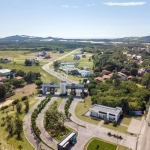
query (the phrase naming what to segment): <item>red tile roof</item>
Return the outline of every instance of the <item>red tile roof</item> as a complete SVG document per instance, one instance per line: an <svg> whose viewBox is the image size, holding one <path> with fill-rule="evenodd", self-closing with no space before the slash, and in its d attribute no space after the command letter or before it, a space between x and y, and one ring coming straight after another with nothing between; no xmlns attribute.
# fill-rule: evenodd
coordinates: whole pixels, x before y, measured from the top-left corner
<svg viewBox="0 0 150 150"><path fill-rule="evenodd" d="M102 77L99 77L95 78L95 80L102 81L104 79Z"/></svg>
<svg viewBox="0 0 150 150"><path fill-rule="evenodd" d="M0 76L0 81L4 80L5 78L6 80L6 76Z"/></svg>
<svg viewBox="0 0 150 150"><path fill-rule="evenodd" d="M24 77L18 76L14 78L18 79L16 80L19 80L23 78Z"/></svg>

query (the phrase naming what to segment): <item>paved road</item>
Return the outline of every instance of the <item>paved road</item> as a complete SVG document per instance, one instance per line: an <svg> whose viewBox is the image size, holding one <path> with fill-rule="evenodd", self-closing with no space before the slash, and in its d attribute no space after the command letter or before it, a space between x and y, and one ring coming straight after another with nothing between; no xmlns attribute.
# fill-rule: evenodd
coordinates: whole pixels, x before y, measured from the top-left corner
<svg viewBox="0 0 150 150"><path fill-rule="evenodd" d="M36 109L38 105L39 103L40 105L41 100L45 98L43 97L44 98L40 98L37 103L33 106L25 116L23 122L24 120L23 126L23 130L26 137L30 144L37 150L38 150L39 146L45 150L49 150L49 148L45 145L43 143L39 142L38 141L32 130L31 125L31 116L35 108Z"/></svg>
<svg viewBox="0 0 150 150"><path fill-rule="evenodd" d="M68 76L62 75L54 71L54 69L50 69L50 67L49 66L53 64L54 61L60 60L74 53L76 51L81 49L79 48L80 49L76 49L69 53L53 61L49 62L49 63L42 66L42 69L46 71L48 73L58 78L59 79L64 81L64 80L68 82L66 83L78 83L75 81L71 80L66 77Z"/></svg>
<svg viewBox="0 0 150 150"><path fill-rule="evenodd" d="M150 108L146 119L145 121L144 119L143 128L141 132L141 135L139 135L139 145L138 143L139 147L138 145L138 150L150 150L150 126L147 124L150 123Z"/></svg>

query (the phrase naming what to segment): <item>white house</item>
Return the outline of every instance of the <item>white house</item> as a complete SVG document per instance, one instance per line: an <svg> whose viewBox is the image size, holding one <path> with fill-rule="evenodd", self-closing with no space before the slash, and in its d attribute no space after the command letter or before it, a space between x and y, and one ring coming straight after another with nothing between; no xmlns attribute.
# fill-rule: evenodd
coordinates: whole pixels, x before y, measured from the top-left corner
<svg viewBox="0 0 150 150"><path fill-rule="evenodd" d="M110 121L114 121L115 119L116 123L118 121L120 117L123 112L122 108L120 107L113 108L111 107L101 105L95 104L90 108L90 115L98 118L104 119L108 119Z"/></svg>
<svg viewBox="0 0 150 150"><path fill-rule="evenodd" d="M86 77L87 77L93 73L91 71L81 70L78 69L78 71L82 78L83 76L83 78Z"/></svg>
<svg viewBox="0 0 150 150"><path fill-rule="evenodd" d="M79 55L75 53L74 56L73 60L79 60L80 58L80 56Z"/></svg>
<svg viewBox="0 0 150 150"><path fill-rule="evenodd" d="M7 69L0 69L0 75L6 75L6 76L11 74L11 70Z"/></svg>

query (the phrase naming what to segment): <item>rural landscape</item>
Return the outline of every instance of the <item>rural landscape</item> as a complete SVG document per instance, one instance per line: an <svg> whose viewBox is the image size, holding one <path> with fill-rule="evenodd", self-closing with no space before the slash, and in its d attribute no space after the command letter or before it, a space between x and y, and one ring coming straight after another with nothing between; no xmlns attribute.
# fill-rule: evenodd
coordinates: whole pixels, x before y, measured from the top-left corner
<svg viewBox="0 0 150 150"><path fill-rule="evenodd" d="M149 8L150 2L146 0L121 1L117 0L86 1L48 0L43 1L39 0L34 1L30 0L23 1L17 0L14 1L8 0L6 1L0 1L0 32L0 135L0 150L150 150L150 27Z"/></svg>

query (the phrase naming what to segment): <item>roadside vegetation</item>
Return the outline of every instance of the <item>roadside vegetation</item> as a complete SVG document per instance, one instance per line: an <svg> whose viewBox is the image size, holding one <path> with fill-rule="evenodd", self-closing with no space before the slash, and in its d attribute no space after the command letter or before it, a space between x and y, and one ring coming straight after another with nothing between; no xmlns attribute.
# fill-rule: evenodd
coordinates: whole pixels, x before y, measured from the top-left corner
<svg viewBox="0 0 150 150"><path fill-rule="evenodd" d="M28 111L37 101L37 100L34 95L29 95L31 96L24 96L20 99L17 99L13 101L10 105L3 107L1 107L0 112L0 136L1 134L0 138L1 148L10 150L17 149L21 146L22 148L22 150L26 150L27 149L32 150L33 148L27 140L23 132L23 119L25 115Z"/></svg>
<svg viewBox="0 0 150 150"><path fill-rule="evenodd" d="M63 113L58 111L58 104L56 101L51 105L50 105L49 109L46 111L44 119L44 124L45 128L52 137L59 141L65 137L63 136L65 136L72 131L69 130L69 129L64 126L65 121L66 119L66 115Z"/></svg>

